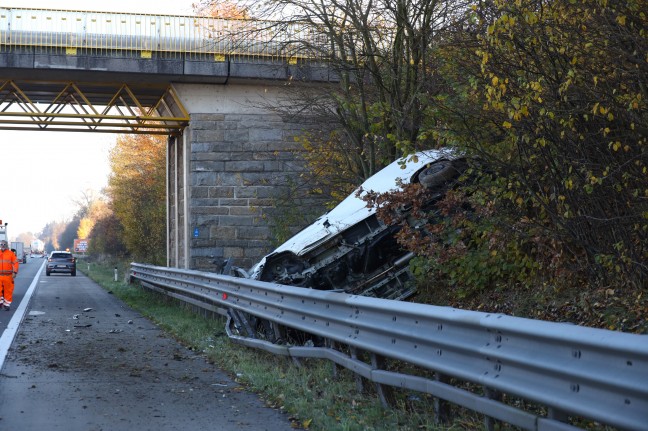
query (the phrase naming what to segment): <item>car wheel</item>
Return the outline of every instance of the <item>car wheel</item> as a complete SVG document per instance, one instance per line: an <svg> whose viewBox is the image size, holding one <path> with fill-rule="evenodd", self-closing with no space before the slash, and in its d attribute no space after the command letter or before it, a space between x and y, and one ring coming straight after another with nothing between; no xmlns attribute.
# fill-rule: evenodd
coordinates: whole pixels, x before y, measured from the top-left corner
<svg viewBox="0 0 648 431"><path fill-rule="evenodd" d="M420 184L427 188L436 188L453 179L461 173L452 161L448 160L440 160L431 164L423 170L419 172L418 177Z"/></svg>
<svg viewBox="0 0 648 431"><path fill-rule="evenodd" d="M46 271L46 276L50 276L51 275L50 271Z"/></svg>
<svg viewBox="0 0 648 431"><path fill-rule="evenodd" d="M71 276L76 276L76 270L75 270L71 272Z"/></svg>

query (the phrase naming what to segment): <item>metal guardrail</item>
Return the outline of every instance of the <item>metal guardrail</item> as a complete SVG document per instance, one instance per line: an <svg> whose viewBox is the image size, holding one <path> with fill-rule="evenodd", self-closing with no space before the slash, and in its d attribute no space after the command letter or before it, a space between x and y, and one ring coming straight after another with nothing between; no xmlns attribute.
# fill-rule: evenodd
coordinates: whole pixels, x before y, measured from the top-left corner
<svg viewBox="0 0 648 431"><path fill-rule="evenodd" d="M208 17L118 13L17 8L0 8L0 46L18 47L32 46L63 50L70 55L76 55L78 49L98 53L118 52L150 58L153 52L182 55L188 58L192 56L211 56L214 61L223 61L227 58L295 58L303 42L313 45L325 46L324 41L317 42L319 36L305 30L301 25L293 23L279 23L270 21L225 19Z"/></svg>
<svg viewBox="0 0 648 431"><path fill-rule="evenodd" d="M558 430L579 429L568 423L579 424L594 421L595 426L605 425L627 430L648 430L648 336L622 333L567 324L532 320L502 315L298 288L209 273L132 263L130 277L144 286L194 305L226 315L229 310L247 314L330 340L327 347L276 345L263 340L245 337L229 332L234 341L278 354L295 357L318 357L328 359L378 384L422 392L484 414L488 421L498 420L529 430ZM379 368L381 356L417 366L432 376L395 373ZM532 403L541 409L528 409L502 401L502 394ZM371 365L358 359L357 351L368 352L372 357ZM449 383L453 378L469 385Z"/></svg>

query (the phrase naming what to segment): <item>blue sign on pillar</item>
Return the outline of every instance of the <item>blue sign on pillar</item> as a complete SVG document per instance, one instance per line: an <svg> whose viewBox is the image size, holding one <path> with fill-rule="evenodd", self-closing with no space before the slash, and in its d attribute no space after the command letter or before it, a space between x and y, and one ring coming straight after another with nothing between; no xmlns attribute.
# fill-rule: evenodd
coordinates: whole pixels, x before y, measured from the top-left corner
<svg viewBox="0 0 648 431"><path fill-rule="evenodd" d="M194 230L193 234L194 238L198 238L199 234L199 230L196 226L196 228L194 228Z"/></svg>

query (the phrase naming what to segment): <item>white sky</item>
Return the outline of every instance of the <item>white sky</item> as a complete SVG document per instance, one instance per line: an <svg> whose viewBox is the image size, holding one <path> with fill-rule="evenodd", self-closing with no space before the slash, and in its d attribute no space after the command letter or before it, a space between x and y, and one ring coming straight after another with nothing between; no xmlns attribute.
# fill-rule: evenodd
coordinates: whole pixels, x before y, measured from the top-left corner
<svg viewBox="0 0 648 431"><path fill-rule="evenodd" d="M0 221L8 223L8 232L11 239L23 232L39 233L50 221L69 220L79 207L72 202L81 200L82 193L92 190L98 193L106 186L109 173L108 154L118 135L101 133L16 131L0 130L0 167L2 174L2 197L0 201ZM179 15L193 15L192 0L0 0L0 7L8 7L46 9L140 13Z"/></svg>

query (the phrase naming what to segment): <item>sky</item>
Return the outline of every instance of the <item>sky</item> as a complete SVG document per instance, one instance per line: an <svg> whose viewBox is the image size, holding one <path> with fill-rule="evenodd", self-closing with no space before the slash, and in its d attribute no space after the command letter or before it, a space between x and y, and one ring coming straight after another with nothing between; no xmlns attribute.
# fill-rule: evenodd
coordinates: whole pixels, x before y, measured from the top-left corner
<svg viewBox="0 0 648 431"><path fill-rule="evenodd" d="M108 156L118 135L101 133L67 132L14 131L0 130L0 167L2 174L3 196L0 200L0 220L7 225L10 238L14 238L21 233L30 232L37 235L51 221L68 221L77 211L79 206L73 202L82 200L83 194L89 191L98 193L106 186L110 172ZM193 15L192 0L8 0L0 0L0 7L140 13L179 15Z"/></svg>

